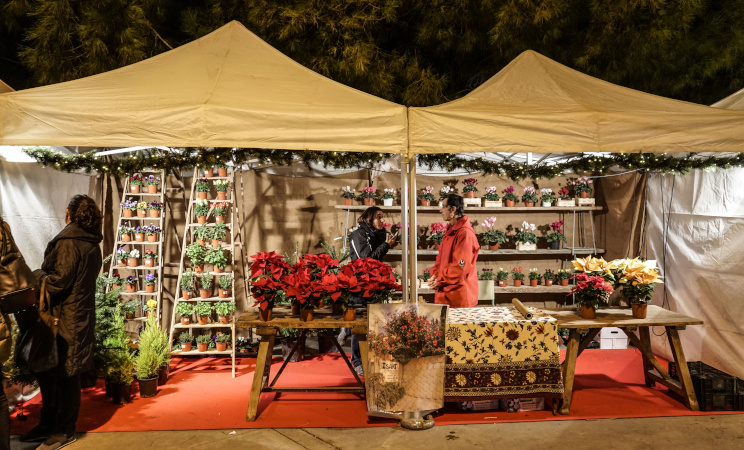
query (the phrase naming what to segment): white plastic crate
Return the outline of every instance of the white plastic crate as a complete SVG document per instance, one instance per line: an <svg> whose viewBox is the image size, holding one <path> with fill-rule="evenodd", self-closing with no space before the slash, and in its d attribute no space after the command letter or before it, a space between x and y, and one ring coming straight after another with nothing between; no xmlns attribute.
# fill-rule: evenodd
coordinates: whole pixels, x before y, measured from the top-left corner
<svg viewBox="0 0 744 450"><path fill-rule="evenodd" d="M606 327L601 329L600 334L600 349L627 349L628 338L624 331L620 328L614 327Z"/></svg>

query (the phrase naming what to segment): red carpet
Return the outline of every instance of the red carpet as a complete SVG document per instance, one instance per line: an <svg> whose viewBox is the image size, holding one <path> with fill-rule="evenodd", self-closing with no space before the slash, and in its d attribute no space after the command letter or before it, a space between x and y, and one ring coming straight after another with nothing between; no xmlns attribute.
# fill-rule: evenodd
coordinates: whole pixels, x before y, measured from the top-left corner
<svg viewBox="0 0 744 450"><path fill-rule="evenodd" d="M263 394L257 422L245 422L245 415L255 362L254 358L240 358L236 379L231 378L229 360L212 358L173 360L169 382L160 388L157 397L144 399L135 394L132 404L114 406L104 392L103 379L97 387L84 389L78 431L125 431L260 428L341 427L396 426L398 421L368 418L363 397L351 394L319 393L283 393L274 401L268 401L277 394ZM731 414L718 412L708 413L691 411L668 395L665 388L647 388L643 381L641 355L635 350L587 350L578 358L571 416L553 416L551 411L508 413L503 411L461 412L449 407L434 416L437 424L491 423L495 422L701 415L706 414ZM317 355L306 361L288 365L277 385L294 386L354 385L354 379L338 355ZM12 434L23 433L38 423L40 399L38 395L23 407L30 418L23 422L12 419ZM271 376L279 370L281 358L275 358Z"/></svg>

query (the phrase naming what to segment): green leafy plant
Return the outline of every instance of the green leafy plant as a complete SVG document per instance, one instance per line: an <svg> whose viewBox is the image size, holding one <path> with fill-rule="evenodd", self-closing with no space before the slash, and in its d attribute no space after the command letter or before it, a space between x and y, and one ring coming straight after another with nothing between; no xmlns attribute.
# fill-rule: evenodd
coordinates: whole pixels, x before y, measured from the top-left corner
<svg viewBox="0 0 744 450"><path fill-rule="evenodd" d="M572 276L572 271L568 269L559 269L558 273L557 274L557 278L562 280L565 279L570 279Z"/></svg>
<svg viewBox="0 0 744 450"><path fill-rule="evenodd" d="M194 309L194 310L198 316L203 317L208 316L211 314L212 310L212 305L208 302L198 301Z"/></svg>
<svg viewBox="0 0 744 450"><path fill-rule="evenodd" d="M196 182L196 191L199 192L209 192L211 188L211 184L207 178L198 178Z"/></svg>
<svg viewBox="0 0 744 450"><path fill-rule="evenodd" d="M193 265L197 266L203 264L205 259L205 247L196 242L189 244L186 248L186 254L191 261Z"/></svg>
<svg viewBox="0 0 744 450"><path fill-rule="evenodd" d="M194 232L196 239L202 240L206 240L212 238L213 230L209 226L209 225L205 223L195 229Z"/></svg>
<svg viewBox="0 0 744 450"><path fill-rule="evenodd" d="M370 186L362 188L361 193L358 198L362 199L369 198L373 199L377 198L376 188L371 186Z"/></svg>
<svg viewBox="0 0 744 450"><path fill-rule="evenodd" d="M208 215L211 206L209 201L205 199L197 199L194 206L194 211L195 215L203 217Z"/></svg>
<svg viewBox="0 0 744 450"><path fill-rule="evenodd" d="M435 189L431 186L426 186L421 192L418 197L422 200L429 201L434 201L437 199L436 198L433 193Z"/></svg>
<svg viewBox="0 0 744 450"><path fill-rule="evenodd" d="M421 277L422 281L427 282L432 278L431 273L429 268L422 270L422 275Z"/></svg>
<svg viewBox="0 0 744 450"><path fill-rule="evenodd" d="M529 279L532 280L540 280L540 275L537 268L531 268L529 272Z"/></svg>
<svg viewBox="0 0 744 450"><path fill-rule="evenodd" d="M481 280L493 280L494 276L493 269L487 268L483 268L479 278Z"/></svg>
<svg viewBox="0 0 744 450"><path fill-rule="evenodd" d="M522 228L519 229L515 235L515 241L518 243L528 243L537 244L537 236L533 233L536 229L535 224L531 224L525 221L522 224Z"/></svg>
<svg viewBox="0 0 744 450"><path fill-rule="evenodd" d="M126 314L133 314L137 309L140 305L140 304L139 300L134 299L136 300L131 300L122 304L121 307L122 312Z"/></svg>
<svg viewBox="0 0 744 450"><path fill-rule="evenodd" d="M534 187L530 186L528 186L523 189L522 201L525 202L530 202L534 203L537 202L538 198L537 193Z"/></svg>
<svg viewBox="0 0 744 450"><path fill-rule="evenodd" d="M555 279L556 277L556 273L554 273L554 271L550 269L546 269L545 273L543 275L543 279L546 281L551 281Z"/></svg>
<svg viewBox="0 0 744 450"><path fill-rule="evenodd" d="M497 279L501 281L503 281L507 280L508 276L508 272L502 268L499 268L499 270L496 275Z"/></svg>
<svg viewBox="0 0 744 450"><path fill-rule="evenodd" d="M204 261L222 269L227 266L228 262L225 253L222 248L209 248L206 253L204 257Z"/></svg>
<svg viewBox="0 0 744 450"><path fill-rule="evenodd" d="M553 222L550 226L552 231L547 234L546 237L547 242L562 241L565 243L567 242L565 235L563 233L563 228L564 220Z"/></svg>
<svg viewBox="0 0 744 450"><path fill-rule="evenodd" d="M201 287L201 289L205 290L209 290L211 289L213 280L211 275L207 273L203 273L199 278Z"/></svg>
<svg viewBox="0 0 744 450"><path fill-rule="evenodd" d="M483 196L484 199L488 201L497 201L500 199L498 194L497 193L497 189L495 186L485 187L485 193Z"/></svg>
<svg viewBox="0 0 744 450"><path fill-rule="evenodd" d="M178 339L181 344L190 343L193 341L193 336L188 332L182 332L179 336Z"/></svg>
<svg viewBox="0 0 744 450"><path fill-rule="evenodd" d="M503 197L502 198L504 201L508 201L507 200L516 202L518 199L515 193L515 188L512 186L508 186L510 187L505 188Z"/></svg>
<svg viewBox="0 0 744 450"><path fill-rule="evenodd" d="M493 216L484 220L481 225L487 228L488 230L480 235L484 243L489 244L495 243L502 244L508 241L508 237L503 231L499 230L493 228L497 219L495 216Z"/></svg>
<svg viewBox="0 0 744 450"><path fill-rule="evenodd" d="M512 271L512 279L515 280L524 280L525 275L524 275L522 267L514 267Z"/></svg>
<svg viewBox="0 0 744 450"><path fill-rule="evenodd" d="M228 190L229 184L229 180L215 180L213 184L217 192L225 192Z"/></svg>
<svg viewBox="0 0 744 450"><path fill-rule="evenodd" d="M215 341L219 343L229 343L231 340L231 336L227 334L219 334L215 336Z"/></svg>
<svg viewBox="0 0 744 450"><path fill-rule="evenodd" d="M195 286L195 280L196 274L191 271L185 271L181 277L180 286L182 290L187 291L192 291Z"/></svg>
<svg viewBox="0 0 744 450"><path fill-rule="evenodd" d="M214 216L225 216L227 213L230 204L227 202L220 202L215 204L214 204L212 212L213 217Z"/></svg>
<svg viewBox="0 0 744 450"><path fill-rule="evenodd" d="M177 304L176 309L176 313L181 317L188 317L192 315L194 311L194 305L190 303L182 301Z"/></svg>
<svg viewBox="0 0 744 450"><path fill-rule="evenodd" d="M138 379L148 379L157 377L159 368L169 363L170 359L168 344L168 335L160 326L158 319L152 314L147 320L145 327L140 334L138 345L138 353L135 359L135 366L137 373Z"/></svg>
<svg viewBox="0 0 744 450"><path fill-rule="evenodd" d="M552 189L548 188L544 188L540 191L541 195L540 199L542 202L551 203L555 203L555 198Z"/></svg>
<svg viewBox="0 0 744 450"><path fill-rule="evenodd" d="M196 343L199 344L205 344L211 342L212 340L210 335L203 334L196 337Z"/></svg>
<svg viewBox="0 0 744 450"><path fill-rule="evenodd" d="M478 190L476 186L477 184L477 179L473 178L469 178L462 181L465 186L463 188L463 193L472 192L478 192Z"/></svg>
<svg viewBox="0 0 744 450"><path fill-rule="evenodd" d="M593 191L590 185L594 182L587 177L580 177L575 180L570 182L573 187L574 192L577 196L583 192L585 192L591 195Z"/></svg>
<svg viewBox="0 0 744 450"><path fill-rule="evenodd" d="M227 233L227 227L224 223L220 223L212 227L211 238L214 239L219 240L223 240L225 237Z"/></svg>
<svg viewBox="0 0 744 450"><path fill-rule="evenodd" d="M218 283L221 289L226 290L231 289L232 285L233 277L230 273L229 275L223 275L219 277Z"/></svg>
<svg viewBox="0 0 744 450"><path fill-rule="evenodd" d="M217 315L222 316L227 316L235 311L235 302L218 302L214 305L214 309Z"/></svg>

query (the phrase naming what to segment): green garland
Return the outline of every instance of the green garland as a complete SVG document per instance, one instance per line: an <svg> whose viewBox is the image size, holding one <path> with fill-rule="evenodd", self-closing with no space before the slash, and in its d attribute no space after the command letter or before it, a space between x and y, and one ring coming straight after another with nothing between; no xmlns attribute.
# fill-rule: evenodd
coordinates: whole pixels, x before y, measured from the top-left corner
<svg viewBox="0 0 744 450"><path fill-rule="evenodd" d="M124 175L138 172L148 168L170 172L176 169L189 169L198 166L209 167L224 163L242 164L248 161L257 161L261 165L269 164L288 165L298 160L307 165L314 163L329 167L348 169L355 168L368 168L385 160L389 155L384 153L296 151L235 148L218 148L212 149L186 148L182 153L160 152L156 150L145 150L134 155L120 158L94 156L94 152L66 156L43 148L30 148L23 151L43 165L67 172L83 170L87 173L96 172ZM567 161L555 164L542 163L529 165L507 161L490 161L483 158L468 159L456 154L430 154L417 156L419 163L431 169L437 168L447 171L465 170L470 173L497 174L516 181L526 178L537 179L546 178L551 179L569 172L577 173L588 172L603 174L615 167L626 170L643 170L686 174L692 170L728 169L736 167L744 167L744 152L730 157L696 157L697 153L689 153L679 157L666 154L638 154L614 154L606 156L583 155Z"/></svg>

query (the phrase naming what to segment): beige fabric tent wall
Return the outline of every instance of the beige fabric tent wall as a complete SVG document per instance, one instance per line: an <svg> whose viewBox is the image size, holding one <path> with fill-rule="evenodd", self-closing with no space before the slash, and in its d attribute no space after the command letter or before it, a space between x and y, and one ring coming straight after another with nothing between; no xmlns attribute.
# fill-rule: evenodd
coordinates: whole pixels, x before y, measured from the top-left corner
<svg viewBox="0 0 744 450"><path fill-rule="evenodd" d="M635 153L740 151L744 146L744 134L740 132L744 123L744 112L723 110L661 97L618 86L575 71L533 51L525 51L497 74L463 98L437 106L409 109L410 153L523 152L549 153L560 152L616 152Z"/></svg>
<svg viewBox="0 0 744 450"><path fill-rule="evenodd" d="M363 151L401 153L407 149L407 120L405 107L378 98L330 80L291 60L250 32L238 22L233 21L204 37L157 56L123 68L73 81L0 95L0 145L111 146L119 147L165 145L169 146L246 147L303 150Z"/></svg>

